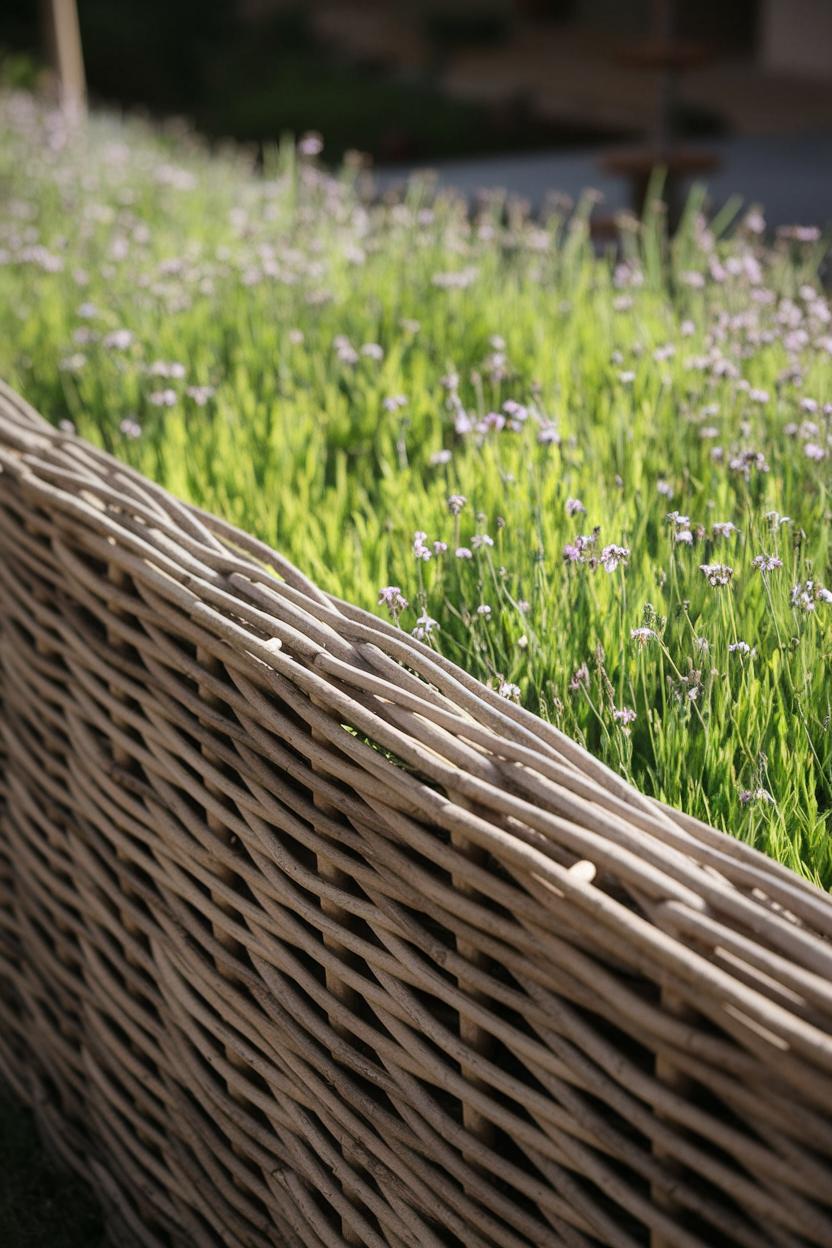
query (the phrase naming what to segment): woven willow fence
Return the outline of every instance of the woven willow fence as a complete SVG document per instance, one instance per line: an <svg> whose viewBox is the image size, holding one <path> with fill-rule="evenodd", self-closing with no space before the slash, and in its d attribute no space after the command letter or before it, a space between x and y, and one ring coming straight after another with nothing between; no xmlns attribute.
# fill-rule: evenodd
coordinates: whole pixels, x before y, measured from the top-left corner
<svg viewBox="0 0 832 1248"><path fill-rule="evenodd" d="M91 1180L111 1215L115 1238L129 1244L430 1248L801 1246L832 1245L832 905L824 895L733 839L645 799L553 729L506 703L393 627L321 593L268 548L176 500L100 452L49 427L7 389L0 392L0 638L3 734L0 869L0 1073L34 1108L51 1145Z"/></svg>

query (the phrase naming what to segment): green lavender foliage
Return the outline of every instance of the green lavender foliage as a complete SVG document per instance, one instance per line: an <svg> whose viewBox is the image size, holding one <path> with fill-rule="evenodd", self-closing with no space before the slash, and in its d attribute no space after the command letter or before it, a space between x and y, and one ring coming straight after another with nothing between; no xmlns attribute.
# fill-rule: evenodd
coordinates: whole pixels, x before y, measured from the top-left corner
<svg viewBox="0 0 832 1248"><path fill-rule="evenodd" d="M486 682L563 728L648 792L740 836L827 888L832 881L829 841L832 753L830 502L832 317L819 274L824 247L815 230L795 229L770 238L759 211L731 206L711 221L696 194L671 241L660 210L623 223L617 245L601 254L588 236L589 199L573 207L555 201L536 219L501 195L485 196L475 209L423 179L380 201L371 198L356 167L333 176L288 142L267 153L260 171L237 151L207 153L191 135L100 117L74 133L25 95L0 103L0 372L52 419L66 422L161 483L273 544L328 590L356 602L393 617Z"/></svg>

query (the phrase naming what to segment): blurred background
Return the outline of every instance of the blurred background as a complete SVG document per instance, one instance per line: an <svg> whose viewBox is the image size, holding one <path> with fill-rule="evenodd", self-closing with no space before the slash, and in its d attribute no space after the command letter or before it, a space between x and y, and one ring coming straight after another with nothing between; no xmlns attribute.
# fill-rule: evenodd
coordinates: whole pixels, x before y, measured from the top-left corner
<svg viewBox="0 0 832 1248"><path fill-rule="evenodd" d="M6 81L26 86L48 79L53 11L77 7L89 101L165 116L185 115L207 136L261 142L313 130L324 136L324 158L335 163L352 148L369 154L384 187L414 167L435 166L444 180L470 192L499 184L537 204L550 189L574 196L590 185L604 196L598 216L641 203L650 171L658 163L668 170L671 200L693 179L707 181L716 201L735 192L766 205L769 224L832 221L832 0L417 0L76 0L4 0L0 10L0 73Z"/></svg>

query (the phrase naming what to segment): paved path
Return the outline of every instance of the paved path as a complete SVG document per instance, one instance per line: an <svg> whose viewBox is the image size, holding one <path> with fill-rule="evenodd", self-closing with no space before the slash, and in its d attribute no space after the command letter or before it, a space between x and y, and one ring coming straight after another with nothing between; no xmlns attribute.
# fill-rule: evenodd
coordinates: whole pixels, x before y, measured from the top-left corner
<svg viewBox="0 0 832 1248"><path fill-rule="evenodd" d="M832 223L832 133L770 137L744 136L707 143L707 149L719 154L721 167L706 179L715 207L737 192L748 202L764 205L767 222L772 226L797 223L826 225ZM443 185L455 187L471 197L484 188L503 187L539 207L548 191L561 191L574 198L589 186L604 193L602 211L611 212L627 206L627 184L622 180L600 172L601 151L522 154L439 162L435 165ZM382 189L401 182L412 167L380 167L376 176Z"/></svg>

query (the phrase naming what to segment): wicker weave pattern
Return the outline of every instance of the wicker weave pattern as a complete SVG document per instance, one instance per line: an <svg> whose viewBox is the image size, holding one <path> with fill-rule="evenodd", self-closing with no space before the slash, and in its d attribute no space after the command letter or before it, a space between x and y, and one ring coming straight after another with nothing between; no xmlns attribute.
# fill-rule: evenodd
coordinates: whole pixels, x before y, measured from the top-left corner
<svg viewBox="0 0 832 1248"><path fill-rule="evenodd" d="M321 593L268 548L179 502L98 451L49 427L6 388L0 397L0 1073L37 1107L42 1127L66 1159L92 1177L124 1241L139 1244L512 1248L832 1245L832 906L825 896L736 841L643 798L555 730L503 701L393 627Z"/></svg>

